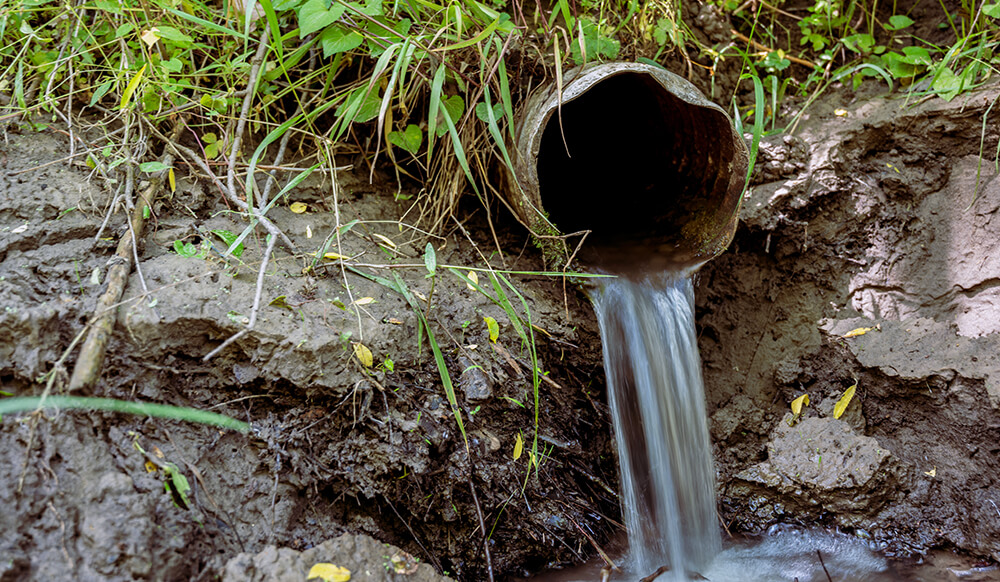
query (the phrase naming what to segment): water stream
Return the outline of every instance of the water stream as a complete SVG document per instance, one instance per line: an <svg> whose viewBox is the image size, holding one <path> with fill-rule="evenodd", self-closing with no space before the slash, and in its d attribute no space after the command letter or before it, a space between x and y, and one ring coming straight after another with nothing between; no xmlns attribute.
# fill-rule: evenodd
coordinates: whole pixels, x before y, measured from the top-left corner
<svg viewBox="0 0 1000 582"><path fill-rule="evenodd" d="M756 543L733 542L723 552L715 498L715 470L710 443L700 360L695 333L693 284L689 274L667 273L647 276L638 282L624 278L608 279L592 296L601 331L608 388L621 469L622 502L629 547L625 567L631 580L646 576L665 566L670 569L655 579L665 582L698 579L741 581L827 580L815 551L824 553L841 580L868 580L887 579L874 574L884 571L887 562L857 540L847 535L796 529L778 530Z"/></svg>
<svg viewBox="0 0 1000 582"><path fill-rule="evenodd" d="M693 285L689 276L668 273L635 283L625 278L610 279L594 294L593 301L601 330L606 375L621 468L623 512L629 536L630 570L649 573L666 564L675 573L703 571L722 547L715 506L715 473L709 438L700 360L695 335Z"/></svg>

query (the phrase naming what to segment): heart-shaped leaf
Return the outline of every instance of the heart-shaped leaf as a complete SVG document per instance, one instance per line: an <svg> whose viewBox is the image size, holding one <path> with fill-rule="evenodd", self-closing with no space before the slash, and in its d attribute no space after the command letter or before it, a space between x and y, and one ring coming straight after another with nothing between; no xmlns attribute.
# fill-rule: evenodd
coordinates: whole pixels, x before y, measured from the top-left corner
<svg viewBox="0 0 1000 582"><path fill-rule="evenodd" d="M299 10L298 14L299 28L299 36L302 38L324 28L340 19L347 7L339 3L335 3L328 9L325 0L308 0Z"/></svg>
<svg viewBox="0 0 1000 582"><path fill-rule="evenodd" d="M323 49L324 57L328 57L337 53L350 51L357 47L363 42L363 38L361 34L354 30L347 31L340 26L335 25L327 27L320 36L320 43Z"/></svg>
<svg viewBox="0 0 1000 582"><path fill-rule="evenodd" d="M423 135L422 131L417 125L411 124L406 127L405 131L395 131L390 133L387 138L390 143L405 150L410 153L415 155L419 149L422 143Z"/></svg>

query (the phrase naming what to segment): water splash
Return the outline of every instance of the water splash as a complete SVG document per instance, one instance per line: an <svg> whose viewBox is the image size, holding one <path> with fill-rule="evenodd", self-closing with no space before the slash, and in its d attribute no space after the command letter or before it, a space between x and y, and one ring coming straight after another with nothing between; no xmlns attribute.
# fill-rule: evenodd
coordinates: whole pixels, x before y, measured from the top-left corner
<svg viewBox="0 0 1000 582"><path fill-rule="evenodd" d="M709 439L700 361L695 338L693 285L689 276L666 274L635 282L622 278L607 280L592 297L601 331L608 387L621 468L623 511L629 536L630 569L644 577L666 564L675 580L685 579L684 574L705 568L722 547L716 516L714 467Z"/></svg>

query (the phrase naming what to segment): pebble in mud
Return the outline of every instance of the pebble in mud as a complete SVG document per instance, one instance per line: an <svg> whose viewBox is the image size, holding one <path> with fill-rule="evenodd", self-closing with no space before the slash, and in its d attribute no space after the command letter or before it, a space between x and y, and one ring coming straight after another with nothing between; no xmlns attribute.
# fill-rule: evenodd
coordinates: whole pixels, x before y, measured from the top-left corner
<svg viewBox="0 0 1000 582"><path fill-rule="evenodd" d="M486 374L481 366L477 365L469 359L465 357L460 357L459 360L460 365L463 370L459 379L459 384L465 396L466 402L476 403L488 400L493 396L493 383L490 377Z"/></svg>

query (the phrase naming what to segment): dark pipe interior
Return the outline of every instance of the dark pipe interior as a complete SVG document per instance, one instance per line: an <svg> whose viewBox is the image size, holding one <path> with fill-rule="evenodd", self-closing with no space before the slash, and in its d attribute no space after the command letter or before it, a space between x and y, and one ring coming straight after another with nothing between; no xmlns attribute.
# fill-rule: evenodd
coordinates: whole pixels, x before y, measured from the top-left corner
<svg viewBox="0 0 1000 582"><path fill-rule="evenodd" d="M553 112L544 130L537 162L541 199L551 221L564 233L592 230L588 243L598 262L638 243L668 255L676 249L681 256L697 243L697 229L733 212L733 208L720 208L729 184L729 170L734 151L730 121L720 112L688 104L668 92L649 75L625 72L602 81L581 96L562 105L562 133L558 112Z"/></svg>

